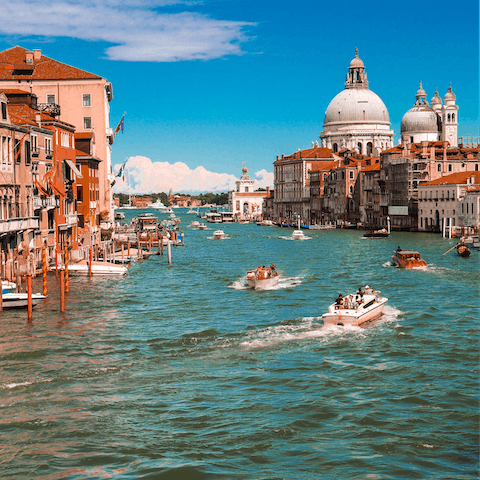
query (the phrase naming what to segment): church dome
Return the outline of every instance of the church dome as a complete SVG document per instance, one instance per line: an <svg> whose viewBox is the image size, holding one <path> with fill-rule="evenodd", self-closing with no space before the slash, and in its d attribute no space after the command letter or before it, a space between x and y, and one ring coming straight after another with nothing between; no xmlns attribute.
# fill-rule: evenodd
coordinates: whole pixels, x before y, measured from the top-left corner
<svg viewBox="0 0 480 480"><path fill-rule="evenodd" d="M414 133L418 133L422 132L427 133L435 133L441 130L441 124L440 117L426 104L421 104L413 106L403 117L401 123L401 134Z"/></svg>
<svg viewBox="0 0 480 480"><path fill-rule="evenodd" d="M384 103L377 94L367 88L350 88L344 90L335 96L328 106L325 115L324 126L329 124L348 123L382 123L389 124L389 115L386 107Z"/></svg>
<svg viewBox="0 0 480 480"><path fill-rule="evenodd" d="M436 89L434 96L433 98L432 96L431 102L432 108L435 105L441 105L442 103L442 101L438 94L438 92Z"/></svg>
<svg viewBox="0 0 480 480"><path fill-rule="evenodd" d="M451 102L456 100L456 97L452 90L451 86L449 86L448 90L444 97L444 101L446 105L449 101Z"/></svg>

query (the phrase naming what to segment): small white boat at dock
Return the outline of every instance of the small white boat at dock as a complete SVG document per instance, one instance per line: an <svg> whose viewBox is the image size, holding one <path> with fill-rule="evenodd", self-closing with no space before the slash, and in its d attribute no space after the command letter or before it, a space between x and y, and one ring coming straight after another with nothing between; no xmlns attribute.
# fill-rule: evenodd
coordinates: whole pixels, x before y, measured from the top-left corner
<svg viewBox="0 0 480 480"><path fill-rule="evenodd" d="M321 315L325 325L356 326L360 325L365 322L372 320L382 315L384 307L389 298L379 296L380 292L366 286L364 292L359 291L343 298L339 297L336 302L329 306L328 313Z"/></svg>
<svg viewBox="0 0 480 480"><path fill-rule="evenodd" d="M8 293L2 293L2 300L4 309L15 308L28 308L28 293L21 293L12 292ZM32 294L32 306L35 306L47 297L39 293L35 293L37 294Z"/></svg>
<svg viewBox="0 0 480 480"><path fill-rule="evenodd" d="M265 268L259 266L256 270L252 270L247 272L246 279L248 286L257 290L268 289L278 284L278 274L274 266Z"/></svg>
<svg viewBox="0 0 480 480"><path fill-rule="evenodd" d="M91 271L92 275L125 275L129 269L123 265L119 265L109 262L92 261ZM83 260L73 263L68 263L68 275L89 275L89 266L87 260ZM64 266L62 266L57 269L64 269Z"/></svg>

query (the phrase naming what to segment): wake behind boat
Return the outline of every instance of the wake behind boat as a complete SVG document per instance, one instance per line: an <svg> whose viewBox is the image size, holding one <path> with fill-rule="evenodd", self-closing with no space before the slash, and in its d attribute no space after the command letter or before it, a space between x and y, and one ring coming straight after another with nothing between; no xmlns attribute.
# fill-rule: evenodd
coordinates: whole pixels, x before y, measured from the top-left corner
<svg viewBox="0 0 480 480"><path fill-rule="evenodd" d="M266 289L270 288L278 284L278 274L276 270L275 266L272 262L272 266L266 267L266 268L259 265L256 270L252 270L247 272L246 280L249 287L257 290Z"/></svg>
<svg viewBox="0 0 480 480"><path fill-rule="evenodd" d="M321 315L325 325L356 326L379 317L382 313L388 298L380 296L380 292L366 286L364 291L360 288L356 293L344 297L340 294L335 303L329 306L328 313Z"/></svg>

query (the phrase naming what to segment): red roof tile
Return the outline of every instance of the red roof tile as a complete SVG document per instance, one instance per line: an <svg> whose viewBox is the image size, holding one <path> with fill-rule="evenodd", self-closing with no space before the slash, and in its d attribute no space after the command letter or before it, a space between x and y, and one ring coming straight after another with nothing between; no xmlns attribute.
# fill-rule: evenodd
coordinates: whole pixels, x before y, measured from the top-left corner
<svg viewBox="0 0 480 480"><path fill-rule="evenodd" d="M475 179L474 183L480 183L480 171L469 171L465 172L458 172L450 175L444 176L435 180L422 184L422 186L429 185L447 185L466 184L468 178L474 177Z"/></svg>
<svg viewBox="0 0 480 480"><path fill-rule="evenodd" d="M19 46L10 49L0 52L0 80L8 80L20 78L25 79L41 80L52 79L58 80L73 79L101 79L102 77L57 61L43 55L41 55L39 60L34 59L32 64L26 64L26 55L31 51ZM20 75L17 74L19 69L27 73Z"/></svg>

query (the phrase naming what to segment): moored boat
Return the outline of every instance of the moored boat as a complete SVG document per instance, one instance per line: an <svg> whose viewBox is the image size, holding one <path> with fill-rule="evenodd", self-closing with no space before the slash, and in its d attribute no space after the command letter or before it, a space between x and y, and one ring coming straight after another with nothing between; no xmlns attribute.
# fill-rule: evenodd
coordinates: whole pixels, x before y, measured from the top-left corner
<svg viewBox="0 0 480 480"><path fill-rule="evenodd" d="M381 316L385 305L389 298L379 296L380 292L366 286L364 291L360 290L354 294L348 295L344 298L340 295L336 302L329 306L328 312L322 315L323 320L325 325L353 326L357 326Z"/></svg>
<svg viewBox="0 0 480 480"><path fill-rule="evenodd" d="M255 270L248 271L246 276L246 280L249 287L259 290L263 289L267 289L272 287L278 284L278 274L273 263L272 266L267 268L260 266Z"/></svg>
<svg viewBox="0 0 480 480"><path fill-rule="evenodd" d="M407 250L403 250L399 247L398 249L393 252L392 258L392 262L393 266L400 268L416 268L427 267L426 263L421 257L419 252L415 251Z"/></svg>
<svg viewBox="0 0 480 480"><path fill-rule="evenodd" d="M129 269L122 265L106 262L92 261L91 271L92 275L125 275ZM83 260L73 263L69 263L68 268L68 275L89 275L89 266L87 260ZM64 266L62 266L57 269L64 269Z"/></svg>
<svg viewBox="0 0 480 480"><path fill-rule="evenodd" d="M10 292L8 293L2 293L2 300L4 309L11 308L28 308L28 293L22 293ZM47 297L39 293L35 293L37 294L32 294L32 306L35 306Z"/></svg>

